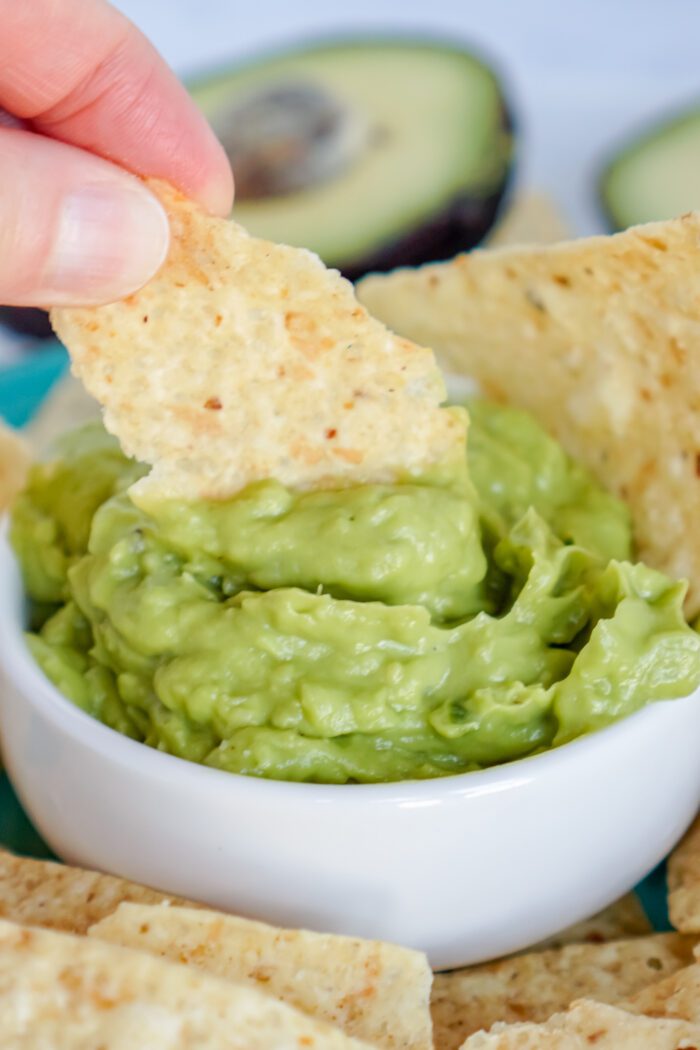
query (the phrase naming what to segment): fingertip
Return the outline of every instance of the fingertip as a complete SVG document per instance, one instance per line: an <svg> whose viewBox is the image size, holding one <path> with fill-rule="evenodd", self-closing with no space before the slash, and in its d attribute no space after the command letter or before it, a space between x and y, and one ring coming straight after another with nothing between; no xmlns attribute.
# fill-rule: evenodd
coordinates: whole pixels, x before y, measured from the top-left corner
<svg viewBox="0 0 700 1050"><path fill-rule="evenodd" d="M166 258L170 240L170 230L167 216L161 203L138 179L120 173L113 179L80 182L61 201L52 247L41 275L42 293L52 304L88 304L114 301L135 292L153 277Z"/></svg>
<svg viewBox="0 0 700 1050"><path fill-rule="evenodd" d="M202 205L210 214L226 218L230 216L232 210L234 198L234 180L229 168L229 174L227 178L214 178L209 181L198 195L198 199Z"/></svg>
<svg viewBox="0 0 700 1050"><path fill-rule="evenodd" d="M211 130L211 143L206 163L204 167L201 185L196 191L196 198L210 214L225 217L229 216L233 207L234 195L234 176L226 153Z"/></svg>
<svg viewBox="0 0 700 1050"><path fill-rule="evenodd" d="M170 241L170 225L163 205L140 179L100 158L22 130L0 130L0 170L3 191L0 195L0 302L15 305L90 305L114 301L135 292L152 278L167 257Z"/></svg>
<svg viewBox="0 0 700 1050"><path fill-rule="evenodd" d="M227 159L226 159L221 171L212 179L204 201L204 206L214 215L228 217L231 213L233 207L235 187L233 173Z"/></svg>

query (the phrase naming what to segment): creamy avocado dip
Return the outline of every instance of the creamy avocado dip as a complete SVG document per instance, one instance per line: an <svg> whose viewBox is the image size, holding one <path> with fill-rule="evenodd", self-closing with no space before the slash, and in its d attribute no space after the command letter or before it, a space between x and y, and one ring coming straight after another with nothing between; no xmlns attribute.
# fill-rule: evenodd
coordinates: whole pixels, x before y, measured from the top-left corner
<svg viewBox="0 0 700 1050"><path fill-rule="evenodd" d="M125 457L102 429L94 424L63 438L54 461L36 466L13 515L12 538L34 608L30 647L45 672L75 704L122 733L165 751L217 768L269 778L323 782L373 782L438 776L485 767L553 747L631 713L649 701L685 696L700 683L700 639L683 618L684 585L631 560L631 529L626 507L602 491L526 414L476 401L470 405L469 460L424 478L336 491L292 492L272 481L254 484L229 502L133 504L126 490L145 470Z"/></svg>

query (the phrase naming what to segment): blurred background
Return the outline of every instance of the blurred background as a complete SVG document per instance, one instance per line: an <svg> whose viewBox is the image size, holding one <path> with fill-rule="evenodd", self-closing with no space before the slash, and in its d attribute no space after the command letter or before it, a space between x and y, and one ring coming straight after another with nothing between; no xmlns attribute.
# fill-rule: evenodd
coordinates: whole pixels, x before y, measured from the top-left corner
<svg viewBox="0 0 700 1050"><path fill-rule="evenodd" d="M237 217L255 233L310 246L353 278L367 270L446 257L480 243L545 240L612 229L700 205L700 5L694 0L499 0L356 0L347 6L322 0L256 0L245 4L226 0L116 0L116 6L138 24L192 89L235 159L239 186ZM39 347L35 337L1 328L0 365L26 361ZM327 41L354 38L353 48L328 48ZM407 35L424 46L400 44Z"/></svg>
<svg viewBox="0 0 700 1050"><path fill-rule="evenodd" d="M521 180L549 191L579 233L604 229L596 204L594 181L600 164L625 138L659 115L694 99L700 107L700 4L695 0L460 0L354 0L347 4L322 0L143 0L117 0L116 6L138 24L182 76L205 72L268 48L276 48L308 38L365 30L436 35L477 47L493 60L509 85L517 112L522 140L519 161Z"/></svg>

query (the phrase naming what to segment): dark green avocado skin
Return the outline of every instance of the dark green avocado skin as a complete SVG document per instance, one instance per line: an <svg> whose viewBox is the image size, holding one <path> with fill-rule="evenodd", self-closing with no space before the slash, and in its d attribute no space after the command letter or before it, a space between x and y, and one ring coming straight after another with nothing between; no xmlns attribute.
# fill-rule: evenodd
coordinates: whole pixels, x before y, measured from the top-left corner
<svg viewBox="0 0 700 1050"><path fill-rule="evenodd" d="M399 267L415 267L426 263L442 261L478 246L490 231L510 194L514 177L514 159L511 151L511 158L499 186L493 191L482 196L475 193L464 193L450 200L439 213L393 242L387 243L380 251L370 254L353 264L341 266L341 271L349 280L356 281L371 272L386 272ZM512 122L504 104L503 115L503 129L512 133Z"/></svg>

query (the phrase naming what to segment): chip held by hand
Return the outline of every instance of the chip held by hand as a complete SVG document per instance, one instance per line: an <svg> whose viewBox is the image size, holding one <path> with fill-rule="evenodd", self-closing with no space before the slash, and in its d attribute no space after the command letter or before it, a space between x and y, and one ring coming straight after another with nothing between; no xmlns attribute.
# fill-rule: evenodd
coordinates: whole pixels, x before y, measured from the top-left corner
<svg viewBox="0 0 700 1050"><path fill-rule="evenodd" d="M130 298L103 307L58 309L51 312L53 326L70 351L74 371L103 406L105 424L128 453L154 467L134 488L134 498L226 499L256 480L272 477L293 488L324 488L397 480L426 472L434 465L463 453L466 421L464 410L440 407L446 392L432 352L391 333L356 301L351 284L309 252L255 239L234 223L206 215L199 207L163 183L151 183L171 217L172 242L168 258L155 278Z"/></svg>

